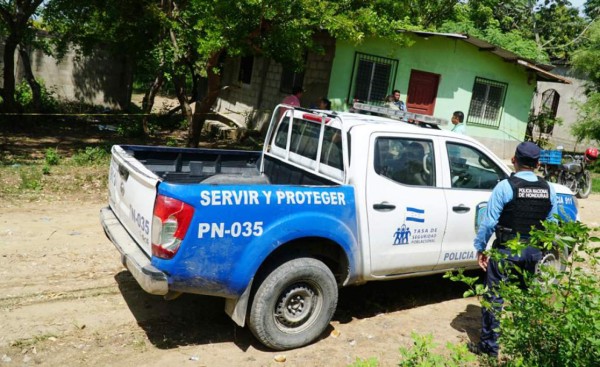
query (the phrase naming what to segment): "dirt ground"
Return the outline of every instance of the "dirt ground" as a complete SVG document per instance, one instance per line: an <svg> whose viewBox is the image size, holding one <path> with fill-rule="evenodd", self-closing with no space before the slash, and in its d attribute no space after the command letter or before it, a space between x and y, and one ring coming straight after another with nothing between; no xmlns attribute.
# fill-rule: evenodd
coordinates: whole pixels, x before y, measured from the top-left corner
<svg viewBox="0 0 600 367"><path fill-rule="evenodd" d="M398 347L409 345L411 332L422 334L431 333L440 345L476 340L478 336L480 308L477 299L462 299L463 288L438 276L387 282L378 282L341 290L339 306L328 331L321 340L307 347L281 353L266 349L258 343L247 329L237 327L223 312L224 302L220 299L201 296L185 295L173 301L165 301L160 297L146 294L122 266L117 251L106 238L99 223L98 212L105 204L101 198L81 195L67 199L34 202L0 201L0 365L86 366L91 365L150 366L345 366L358 358L376 357L382 366L396 365L398 361ZM586 224L598 226L594 214L600 212L600 194L579 201L582 219ZM274 357L284 354L286 362L275 362Z"/></svg>

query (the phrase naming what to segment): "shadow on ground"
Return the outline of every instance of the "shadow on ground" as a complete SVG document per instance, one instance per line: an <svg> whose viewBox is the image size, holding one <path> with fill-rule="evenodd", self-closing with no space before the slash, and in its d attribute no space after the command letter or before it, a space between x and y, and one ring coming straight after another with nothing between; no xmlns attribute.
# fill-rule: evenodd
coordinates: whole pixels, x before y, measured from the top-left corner
<svg viewBox="0 0 600 367"><path fill-rule="evenodd" d="M186 294L172 301L165 301L162 297L149 295L140 288L129 272L123 271L114 276L129 308L136 319L138 324L146 333L150 342L158 348L169 349L190 345L199 345L223 342L232 342L245 352L250 346L259 350L268 350L254 338L247 328L238 327L224 312L224 300L220 298ZM382 313L398 311L460 298L466 289L464 285L443 279L441 274L424 277L384 282L373 282L360 286L340 289L338 308L332 320L347 324L354 319L370 318ZM474 322L473 317L478 317L478 311L467 309L465 313L458 316L453 322L453 326L459 330L466 330L470 335L479 331L468 326ZM331 325L322 337L327 337L332 329Z"/></svg>

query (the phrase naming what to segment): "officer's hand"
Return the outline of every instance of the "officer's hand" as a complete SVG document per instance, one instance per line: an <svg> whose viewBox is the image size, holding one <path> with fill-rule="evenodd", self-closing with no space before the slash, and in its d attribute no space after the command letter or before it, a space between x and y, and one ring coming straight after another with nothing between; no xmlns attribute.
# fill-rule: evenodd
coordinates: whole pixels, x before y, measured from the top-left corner
<svg viewBox="0 0 600 367"><path fill-rule="evenodd" d="M479 266L485 271L487 271L488 261L488 257L482 252L478 252L477 254L477 258Z"/></svg>

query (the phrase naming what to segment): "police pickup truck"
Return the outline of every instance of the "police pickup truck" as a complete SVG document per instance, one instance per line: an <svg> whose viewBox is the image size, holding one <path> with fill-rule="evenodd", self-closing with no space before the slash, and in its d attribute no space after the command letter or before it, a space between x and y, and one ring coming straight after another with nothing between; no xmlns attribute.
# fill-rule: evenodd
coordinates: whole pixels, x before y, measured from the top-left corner
<svg viewBox="0 0 600 367"><path fill-rule="evenodd" d="M472 138L436 128L436 119L412 114L392 118L380 116L402 113L375 107L366 113L319 111L279 105L273 113L262 152L120 145L113 146L109 175L109 206L101 210L101 222L107 235L121 253L123 264L146 292L172 299L182 293L193 293L226 298L225 310L239 326L247 325L258 340L270 348L281 350L303 346L315 340L325 331L336 308L339 287L374 281L418 276L477 266L473 240L491 191L499 181L509 176L510 169L485 146ZM556 185L561 215L569 220L577 217L576 201L569 189ZM398 117L411 119L415 125L399 121ZM357 104L356 109L369 110L370 106Z"/></svg>

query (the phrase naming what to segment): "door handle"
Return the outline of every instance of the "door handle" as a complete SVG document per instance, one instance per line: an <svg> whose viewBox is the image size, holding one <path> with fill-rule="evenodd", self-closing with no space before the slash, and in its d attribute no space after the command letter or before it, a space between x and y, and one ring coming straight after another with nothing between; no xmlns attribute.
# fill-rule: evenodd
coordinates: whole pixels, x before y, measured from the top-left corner
<svg viewBox="0 0 600 367"><path fill-rule="evenodd" d="M455 206L452 207L453 211L459 213L465 213L470 211L470 207L464 206L462 203L461 205Z"/></svg>
<svg viewBox="0 0 600 367"><path fill-rule="evenodd" d="M383 211L389 211L394 210L396 206L392 204L390 204L384 201L384 202L378 204L374 204L373 207L373 209Z"/></svg>

